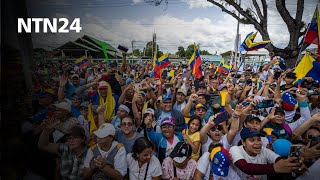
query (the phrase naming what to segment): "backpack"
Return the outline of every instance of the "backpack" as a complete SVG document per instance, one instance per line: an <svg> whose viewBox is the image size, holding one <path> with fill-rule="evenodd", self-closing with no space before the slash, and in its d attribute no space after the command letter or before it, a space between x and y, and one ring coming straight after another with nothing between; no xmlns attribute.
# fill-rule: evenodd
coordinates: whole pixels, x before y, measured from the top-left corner
<svg viewBox="0 0 320 180"><path fill-rule="evenodd" d="M124 145L119 143L113 148L106 158L106 164L109 165L111 165L113 169L114 167L114 160L115 156L120 148ZM100 170L96 169L93 174L91 179L94 180L109 180L113 179L109 177ZM94 157L92 158L95 158L102 155L100 153L98 148L95 144L91 149L93 153Z"/></svg>

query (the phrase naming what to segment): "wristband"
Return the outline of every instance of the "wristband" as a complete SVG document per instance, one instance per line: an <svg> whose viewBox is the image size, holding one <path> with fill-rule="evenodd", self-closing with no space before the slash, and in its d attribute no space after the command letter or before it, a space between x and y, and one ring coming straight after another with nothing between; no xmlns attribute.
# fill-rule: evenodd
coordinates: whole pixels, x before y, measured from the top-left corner
<svg viewBox="0 0 320 180"><path fill-rule="evenodd" d="M240 116L235 114L234 112L232 115L232 117L236 119L240 118Z"/></svg>
<svg viewBox="0 0 320 180"><path fill-rule="evenodd" d="M299 107L302 108L308 107L308 102L306 101L302 102L298 102Z"/></svg>

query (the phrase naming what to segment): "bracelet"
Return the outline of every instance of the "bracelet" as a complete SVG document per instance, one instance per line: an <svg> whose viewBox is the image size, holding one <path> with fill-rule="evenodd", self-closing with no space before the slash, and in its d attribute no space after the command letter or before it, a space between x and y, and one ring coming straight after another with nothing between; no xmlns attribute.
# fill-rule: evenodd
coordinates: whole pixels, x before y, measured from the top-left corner
<svg viewBox="0 0 320 180"><path fill-rule="evenodd" d="M235 114L234 112L232 115L232 117L236 119L240 118L240 116Z"/></svg>

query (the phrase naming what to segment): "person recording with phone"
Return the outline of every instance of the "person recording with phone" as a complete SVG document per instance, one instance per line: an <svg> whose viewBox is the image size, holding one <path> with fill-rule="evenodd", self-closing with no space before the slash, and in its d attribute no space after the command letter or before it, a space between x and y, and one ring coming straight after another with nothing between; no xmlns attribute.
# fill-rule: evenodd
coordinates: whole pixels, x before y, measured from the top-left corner
<svg viewBox="0 0 320 180"><path fill-rule="evenodd" d="M239 129L239 121L241 114L242 116L242 111L245 108L241 105L237 105L236 108L230 118L227 112L223 113L219 116L219 114L210 117L208 121L202 128L200 131L200 141L202 145L202 154L208 151L209 145L213 142L222 144L222 146L228 150L230 147ZM222 124L229 120L232 122L230 126L230 130L225 134L223 134L223 128Z"/></svg>
<svg viewBox="0 0 320 180"><path fill-rule="evenodd" d="M241 140L243 145L239 146L235 146L231 147L229 152L231 153L233 163L238 174L242 179L267 179L267 175L282 173L290 173L296 171L301 171L306 168L302 160L297 157L290 157L286 159L282 159L279 155L272 151L262 146L261 137L265 136L255 129L251 128L245 128L240 131Z"/></svg>
<svg viewBox="0 0 320 180"><path fill-rule="evenodd" d="M298 127L311 117L310 111L308 107L307 96L306 98L307 93L303 90L301 88L301 90L294 92L293 92L296 96L297 103L300 110L301 117L297 120L293 122L289 123L285 122L288 121L290 117L286 116L287 112L282 107L287 108L287 104L282 103L286 101L280 100L281 107L276 107L275 111L272 116L268 116L267 118L263 120L263 122L262 126L265 128L272 128L274 133L281 139L281 138L290 140L292 136L292 132ZM275 98L276 100L276 97L280 97L279 92L280 92L279 81L277 83ZM292 102L292 98L289 93L288 96L289 102Z"/></svg>

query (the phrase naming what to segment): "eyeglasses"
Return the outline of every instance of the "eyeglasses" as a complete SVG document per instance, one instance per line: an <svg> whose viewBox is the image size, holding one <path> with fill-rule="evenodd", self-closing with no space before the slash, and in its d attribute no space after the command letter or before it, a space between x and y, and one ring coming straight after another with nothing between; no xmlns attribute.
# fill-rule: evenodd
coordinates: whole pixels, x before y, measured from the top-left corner
<svg viewBox="0 0 320 180"><path fill-rule="evenodd" d="M122 127L130 127L134 124L131 122L126 122L128 123L124 122L119 125Z"/></svg>
<svg viewBox="0 0 320 180"><path fill-rule="evenodd" d="M162 126L161 127L161 128L166 129L173 129L174 126L172 125L164 125Z"/></svg>
<svg viewBox="0 0 320 180"><path fill-rule="evenodd" d="M222 126L218 125L219 126L215 126L210 129L212 131L219 130L217 131L222 131L223 130Z"/></svg>

